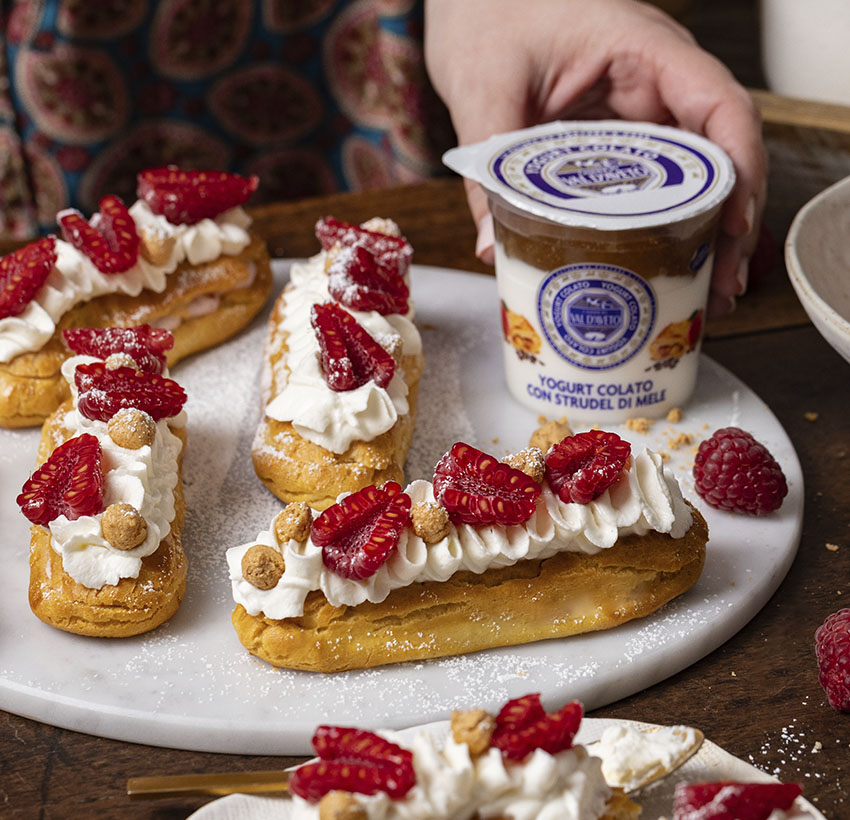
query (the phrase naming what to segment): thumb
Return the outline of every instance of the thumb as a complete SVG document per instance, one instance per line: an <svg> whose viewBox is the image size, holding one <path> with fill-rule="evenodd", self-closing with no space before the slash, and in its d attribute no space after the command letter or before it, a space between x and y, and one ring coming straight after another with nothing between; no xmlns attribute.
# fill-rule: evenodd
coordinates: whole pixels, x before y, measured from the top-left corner
<svg viewBox="0 0 850 820"><path fill-rule="evenodd" d="M495 240L493 220L489 210L487 195L485 191L478 183L465 179L464 181L469 209L477 229L477 237L475 249L476 257L483 262L490 265L494 264L494 246Z"/></svg>
<svg viewBox="0 0 850 820"><path fill-rule="evenodd" d="M466 105L461 107L457 115L452 112L452 118L458 138L459 145L466 145L484 140L493 135L523 128L527 124L522 116L524 105L511 105L510 100L502 97L499 105L477 107ZM464 182L469 210L478 231L475 252L477 257L486 264L492 265L494 261L494 228L486 191L476 182L465 178Z"/></svg>

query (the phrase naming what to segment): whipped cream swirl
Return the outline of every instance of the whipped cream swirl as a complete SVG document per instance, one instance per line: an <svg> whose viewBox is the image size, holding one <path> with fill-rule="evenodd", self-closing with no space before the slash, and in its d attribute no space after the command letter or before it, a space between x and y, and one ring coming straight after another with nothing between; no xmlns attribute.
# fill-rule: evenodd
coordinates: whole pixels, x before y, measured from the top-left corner
<svg viewBox="0 0 850 820"><path fill-rule="evenodd" d="M242 207L231 208L213 219L204 219L194 225L173 225L163 216L154 214L146 203L139 200L128 209L141 237L143 232L171 244L169 258L161 265L153 265L140 253L135 264L125 272L117 274L105 274L98 270L86 255L62 239L55 239L57 258L56 265L37 294L20 315L0 319L0 362L9 362L18 355L39 350L53 335L62 316L75 305L106 294L118 293L136 296L144 289L160 293L166 288L168 276L185 260L194 265L211 261L222 255L237 255L250 243L249 227L251 220Z"/></svg>
<svg viewBox="0 0 850 820"><path fill-rule="evenodd" d="M325 382L320 363L318 342L310 321L312 305L330 300L325 267L326 253L322 252L303 263L293 264L281 318L272 345L286 344L288 351L280 360L275 370L264 376L266 393L273 379L277 387L277 395L271 397L265 411L268 418L291 422L295 431L305 439L336 453L344 453L355 440L370 441L390 429L400 417L409 413L408 389L402 368L398 367L386 388L380 388L372 379L354 390L334 392ZM382 315L376 311L359 311L346 307L349 313L386 349L396 336L401 339L403 356L420 356L422 348L421 338L413 322L413 305L408 299L409 311L406 315L396 314Z"/></svg>
<svg viewBox="0 0 850 820"><path fill-rule="evenodd" d="M458 571L484 572L489 569L510 566L522 560L545 559L561 551L577 551L592 554L614 546L624 535L645 535L651 529L681 539L693 523L691 513L671 472L665 469L660 455L645 449L633 456L631 468L597 499L588 504L564 503L544 484L534 514L524 524L510 526L451 524L447 537L428 546L408 525L402 533L397 548L372 577L361 580L343 578L324 566L321 549L310 540L279 543L272 527L260 533L255 541L227 550L227 555L234 600L253 616L263 612L267 618L278 619L301 616L307 593L320 588L332 606L355 606L367 601L380 603L395 589L415 583L447 580ZM253 544L264 544L282 552L286 569L274 589L260 590L242 578L241 559ZM417 480L405 488L414 503L435 500L430 482Z"/></svg>
<svg viewBox="0 0 850 820"><path fill-rule="evenodd" d="M473 817L509 817L513 820L598 820L604 813L612 792L602 776L600 762L580 746L552 755L538 748L522 763L506 761L498 749L492 748L473 761L470 756L468 746L448 738L444 747L438 748L431 736L422 732L407 747L412 751L416 783L403 799L395 801L383 793L354 796L370 820L467 820ZM319 814L317 805L293 796L293 820L315 820ZM404 746L393 733L381 733L390 740Z"/></svg>
<svg viewBox="0 0 850 820"><path fill-rule="evenodd" d="M61 421L74 437L86 433L96 436L101 444L104 487L103 509L118 502L126 502L139 510L147 525L147 534L144 542L130 550L115 549L104 537L101 526L102 513L70 520L62 514L48 524L52 548L62 557L63 569L76 581L84 586L95 589L119 583L120 578L138 578L143 558L154 553L168 534L175 515L174 492L178 479L178 461L182 446L180 438L170 431L169 426L183 427L186 419L184 411L172 418L157 421L154 441L135 450L118 446L109 435L106 422L86 418L76 409L76 388L73 375L77 365L100 360L89 356L75 356L64 362L62 370L74 393L74 406Z"/></svg>

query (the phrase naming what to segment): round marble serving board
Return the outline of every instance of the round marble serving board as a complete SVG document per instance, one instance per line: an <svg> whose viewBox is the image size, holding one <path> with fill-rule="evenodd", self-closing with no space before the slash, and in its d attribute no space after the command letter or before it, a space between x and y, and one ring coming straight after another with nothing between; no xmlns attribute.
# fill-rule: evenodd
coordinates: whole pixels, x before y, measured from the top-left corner
<svg viewBox="0 0 850 820"><path fill-rule="evenodd" d="M176 617L153 633L126 640L92 639L64 633L44 625L30 613L27 603L29 531L14 499L34 466L37 430L0 431L0 531L5 532L5 560L0 589L0 708L58 726L120 740L204 751L265 754L306 753L316 723L394 728L446 718L454 708L497 707L508 699L532 691L542 692L550 708L577 698L589 711L650 686L690 665L726 641L760 610L788 572L799 542L803 509L803 478L793 446L769 408L734 376L703 355L697 392L680 423L657 422L647 434L619 430L635 447L646 445L666 452L688 498L702 509L712 531L704 574L693 589L651 617L609 631L456 657L328 676L274 669L244 652L230 624L232 605L224 549L254 539L280 507L255 476L248 453L259 416L258 394L266 311L247 330L223 346L177 365L173 374L188 390L188 445L184 466L188 512L184 540L190 563L187 595ZM492 277L414 265L413 291L427 359L415 435L407 467L407 478L430 477L434 464L455 440L463 440L499 456L525 446L538 418L510 397L502 379L499 303ZM669 449L672 438L682 431L700 438L730 423L750 430L773 452L789 479L789 493L778 513L762 518L735 516L708 509L694 496L690 474L692 448ZM283 286L287 265L276 263L276 289Z"/></svg>

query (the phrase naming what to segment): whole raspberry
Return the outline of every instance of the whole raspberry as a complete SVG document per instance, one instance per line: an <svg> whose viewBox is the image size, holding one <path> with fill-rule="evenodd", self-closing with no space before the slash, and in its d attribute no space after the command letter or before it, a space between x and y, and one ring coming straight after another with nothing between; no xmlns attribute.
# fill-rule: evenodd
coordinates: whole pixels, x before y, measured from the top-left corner
<svg viewBox="0 0 850 820"><path fill-rule="evenodd" d="M826 693L831 706L837 710L850 712L850 608L845 608L829 616L815 632L817 662L819 670L819 681Z"/></svg>
<svg viewBox="0 0 850 820"><path fill-rule="evenodd" d="M781 468L767 449L749 433L734 426L717 430L712 436L701 443L696 456L693 470L696 491L708 504L719 509L753 515L765 515L779 508L787 492L787 483Z"/></svg>

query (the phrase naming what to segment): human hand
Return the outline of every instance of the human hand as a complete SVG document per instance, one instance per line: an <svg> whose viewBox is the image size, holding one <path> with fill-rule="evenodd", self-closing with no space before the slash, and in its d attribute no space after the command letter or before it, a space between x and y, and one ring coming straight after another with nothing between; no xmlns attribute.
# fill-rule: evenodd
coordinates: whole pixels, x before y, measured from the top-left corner
<svg viewBox="0 0 850 820"><path fill-rule="evenodd" d="M725 149L735 166L736 183L722 211L709 303L710 313L719 314L733 310L735 297L746 290L749 260L755 248L766 192L766 159L758 112L749 95L722 63L697 46L689 32L655 7L633 0L532 0L523 4L512 0L426 0L425 57L431 81L449 109L460 145L480 141L492 135L558 119L620 119L668 124L706 136ZM485 194L476 184L466 181L469 206L480 232L476 251L482 260L493 263L493 231Z"/></svg>

